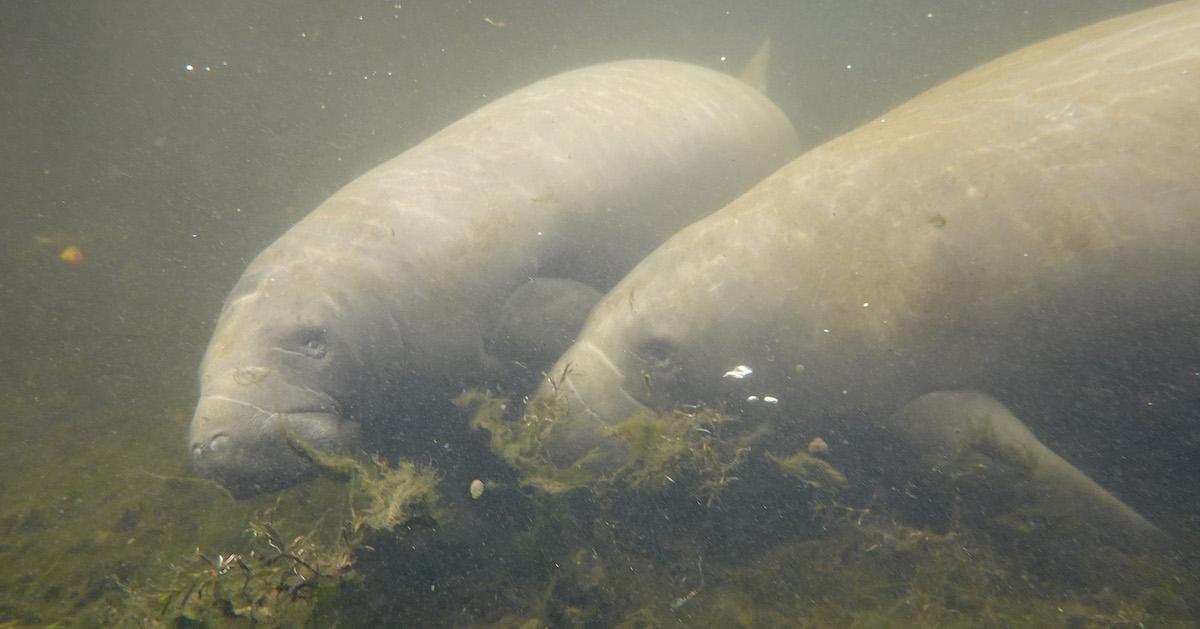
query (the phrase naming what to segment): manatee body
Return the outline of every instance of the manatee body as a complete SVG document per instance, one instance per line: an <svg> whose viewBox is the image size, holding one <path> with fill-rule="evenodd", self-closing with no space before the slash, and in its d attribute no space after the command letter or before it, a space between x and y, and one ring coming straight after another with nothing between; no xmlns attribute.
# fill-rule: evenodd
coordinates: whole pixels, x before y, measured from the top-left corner
<svg viewBox="0 0 1200 629"><path fill-rule="evenodd" d="M550 372L567 376L539 395L562 395L572 420L553 445L560 462L570 462L595 447L615 448L603 428L648 407L663 410L685 403L745 403L749 393L778 398L779 417L805 425L831 419L876 422L925 456L971 448L1045 448L984 393L957 392L887 419L901 407L933 392L970 389L1000 395L1050 389L1040 379L1055 379L1064 398L1079 390L1071 366L1089 365L1120 378L1138 379L1135 355L1196 361L1200 328L1200 27L1200 3L1170 4L1097 24L1017 51L934 88L881 117L794 160L733 203L682 230L649 255L596 306L575 343ZM1025 457L1039 483L1063 485L1046 495L1075 492L1133 532L1152 531L1150 525L1082 474L1066 474L1048 451ZM952 435L955 405L970 435ZM741 365L740 380L721 376Z"/></svg>
<svg viewBox="0 0 1200 629"><path fill-rule="evenodd" d="M587 315L603 295L594 287L577 281L560 278L539 278L532 279L514 291L500 308L491 333L485 335L484 349L492 356L505 356L519 366L548 367L569 347Z"/></svg>
<svg viewBox="0 0 1200 629"><path fill-rule="evenodd" d="M555 277L607 290L672 231L723 205L799 152L794 131L785 116L759 92L731 77L700 67L667 61L635 60L596 65L543 80L487 105L345 186L264 250L250 264L227 298L201 367L201 392L188 439L196 470L242 494L287 485L305 477L311 470L287 447L285 432L322 449L347 450L369 441L421 439L421 417L445 415L447 400L464 387L481 384L506 360L485 350L485 336L497 329L506 300L533 277Z"/></svg>

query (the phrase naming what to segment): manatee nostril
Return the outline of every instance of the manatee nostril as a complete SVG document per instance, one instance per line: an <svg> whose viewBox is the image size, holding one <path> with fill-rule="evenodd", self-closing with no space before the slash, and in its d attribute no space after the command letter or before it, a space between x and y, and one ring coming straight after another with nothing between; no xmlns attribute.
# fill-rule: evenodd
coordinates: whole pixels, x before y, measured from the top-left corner
<svg viewBox="0 0 1200 629"><path fill-rule="evenodd" d="M192 444L192 454L194 459L202 459L210 453L217 453L228 447L228 436L223 433L218 433L212 437L205 443Z"/></svg>

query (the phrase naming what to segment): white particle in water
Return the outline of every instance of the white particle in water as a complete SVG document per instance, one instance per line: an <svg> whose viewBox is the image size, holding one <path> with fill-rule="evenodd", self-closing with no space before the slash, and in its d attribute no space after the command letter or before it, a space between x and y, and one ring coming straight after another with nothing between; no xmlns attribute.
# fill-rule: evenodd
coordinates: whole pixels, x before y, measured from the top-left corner
<svg viewBox="0 0 1200 629"><path fill-rule="evenodd" d="M723 378L743 379L753 374L753 370L751 368L745 365L739 365L723 374Z"/></svg>

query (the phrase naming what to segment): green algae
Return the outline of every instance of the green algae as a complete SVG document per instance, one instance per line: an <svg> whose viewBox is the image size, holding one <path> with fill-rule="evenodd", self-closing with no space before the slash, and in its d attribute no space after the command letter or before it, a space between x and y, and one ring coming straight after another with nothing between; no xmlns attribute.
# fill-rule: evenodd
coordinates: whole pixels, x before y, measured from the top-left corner
<svg viewBox="0 0 1200 629"><path fill-rule="evenodd" d="M342 580L354 577L351 568L361 546L344 535L336 545L327 546L315 540L313 535L282 536L271 524L264 522L250 523L244 551L207 555L196 549L193 562L175 568L162 583L131 593L122 611L107 618L114 624L124 626L153 627L203 624L225 626L248 624L267 624L281 626L298 626L308 623L318 602L330 599Z"/></svg>
<svg viewBox="0 0 1200 629"><path fill-rule="evenodd" d="M5 420L11 425L21 425L21 438L9 443L26 447L7 449L0 461L4 481L0 503L0 560L6 568L0 572L0 619L36 626L101 619L123 603L127 591L168 570L177 557L186 557L198 546L221 546L229 539L229 521L245 523L265 500L237 503L223 489L185 477L177 440L186 419L183 411L166 413L170 421L148 422L138 440L109 429L123 416L73 414L72 422L40 423L38 406L29 407L30 415L22 416L22 405L4 406ZM309 496L320 492L318 486L298 492Z"/></svg>
<svg viewBox="0 0 1200 629"><path fill-rule="evenodd" d="M509 418L509 401L479 391L467 391L455 403L472 413L471 426L489 432L491 450L520 472L522 484L550 494L559 494L584 487L600 495L619 487L628 487L637 491L656 492L682 482L692 487L692 491L710 506L738 476L734 473L745 461L753 446L767 434L767 425L747 423L716 409L679 410L663 413L645 410L602 430L607 441L567 465L557 464L551 449L558 432L570 430L570 420L562 404L554 397L533 399L519 418Z"/></svg>
<svg viewBox="0 0 1200 629"><path fill-rule="evenodd" d="M430 474L402 464L386 474L377 462L365 465L361 478L339 482L323 478L276 494L235 501L220 485L188 475L178 441L190 416L185 408L170 410L135 430L143 437L136 440L107 428L125 417L75 414L71 422L45 422L40 415L50 408L72 409L70 397L31 399L12 394L0 398L6 433L14 437L1 458L0 519L0 622L15 626L159 626L197 621L213 626L258 622L289 625L309 617L345 583L346 572L333 568L348 559L342 547L362 540L342 536L342 530L356 512L399 519L396 494L382 500L378 487L398 486L396 475L421 481L408 495L428 495ZM262 531L274 529L275 546L315 567L314 573L294 560L275 558ZM419 517L433 501L408 501L407 517ZM302 576L305 583L294 598L288 592ZM382 520L365 518L364 529ZM82 433L96 438L80 440Z"/></svg>
<svg viewBox="0 0 1200 629"><path fill-rule="evenodd" d="M440 476L431 469L423 469L408 461L399 461L395 467L376 454L364 459L319 450L287 433L286 441L295 452L310 462L320 474L348 484L348 502L351 513L350 533L356 535L364 528L380 531L391 531L417 517L429 518L435 521L446 521L449 517L448 511L441 507L437 487Z"/></svg>
<svg viewBox="0 0 1200 629"><path fill-rule="evenodd" d="M846 502L856 496L846 475L831 463L802 449L785 457L755 450L766 429L708 411L637 414L604 432L619 448L614 471L576 478L572 485L603 497L598 518L604 524L572 550L564 550L541 588L524 588L523 607L492 620L500 626L593 626L650 627L674 624L743 627L774 626L835 627L1187 626L1200 601L1200 585L1187 559L1174 560L1151 548L1134 554L1087 539L1059 536L1060 529L1011 523L1029 523L1027 485L1020 473L1022 452L990 453L1013 469L1003 496L982 505L960 499L948 502L949 515L939 528L906 520L892 505ZM532 423L509 417L506 402L485 396L474 399L490 405L487 415L475 414L475 426L489 431L493 449L522 472L522 478L558 473L545 450L564 420L541 409ZM756 541L751 525L759 515L752 508L772 492L748 488L777 482L780 473L796 480L790 516L779 516L791 530L766 546ZM700 512L662 511L671 527L645 546L646 523L634 514L681 507L667 498L682 488L700 502ZM947 488L955 495L980 480L976 463L965 459ZM540 489L544 482L525 482Z"/></svg>
<svg viewBox="0 0 1200 629"><path fill-rule="evenodd" d="M768 453L766 457L784 473L798 480L805 485L820 490L831 492L846 488L849 484L847 477L830 463L806 452L800 451L786 457L781 457Z"/></svg>
<svg viewBox="0 0 1200 629"><path fill-rule="evenodd" d="M746 460L753 446L766 435L766 425L760 425L749 431L733 430L741 427L737 419L714 409L701 409L693 412L678 410L669 413L643 412L623 420L608 431L608 435L623 446L623 459L615 475L619 481L638 491L661 491L669 485L684 482L695 486L694 492L710 507L732 483L739 480L736 471Z"/></svg>
<svg viewBox="0 0 1200 629"><path fill-rule="evenodd" d="M1196 601L1197 583L1184 564L1166 561L1151 554L1106 553L1103 561L1088 560L1089 579L1075 580L1039 568L1037 552L1006 550L989 536L970 530L938 532L908 527L879 514L831 508L824 524L828 533L817 539L781 544L722 574L710 600L697 597L697 618L721 618L722 626L778 626L779 618L789 618L785 626L844 627L938 626L943 627L1081 626L1188 626L1189 612L1182 600ZM1151 613L1146 603L1163 600L1164 606Z"/></svg>
<svg viewBox="0 0 1200 629"><path fill-rule="evenodd" d="M191 568L175 568L159 582L150 582L142 590L132 591L124 609L112 619L130 626L160 626L163 622L216 624L267 623L293 627L311 622L320 601L331 601L343 583L357 578L353 568L360 553L373 549L365 540L370 533L400 534L396 529L419 519L436 521L448 519L437 492L438 474L403 460L394 467L377 455L364 459L318 450L288 434L287 443L293 450L313 464L318 473L345 489L340 501L335 491L332 503L303 519L315 528L309 533L285 536L272 523L273 509L249 524L247 542L238 550L209 555L196 548ZM339 511L346 514L334 539L323 538L318 529L329 510Z"/></svg>
<svg viewBox="0 0 1200 629"><path fill-rule="evenodd" d="M507 400L479 390L468 390L454 399L454 404L470 413L472 428L489 432L491 450L509 465L520 472L522 485L550 494L559 494L595 485L600 477L594 468L602 459L602 454L593 452L568 465L555 464L547 448L555 433L563 429L563 411L553 399L535 399L527 409L521 419L508 419L510 407Z"/></svg>
<svg viewBox="0 0 1200 629"><path fill-rule="evenodd" d="M817 526L825 532L809 539L789 539L754 553L745 548L719 549L695 534L652 549L638 547L638 530L617 525L557 552L556 569L538 581L523 584L513 610L477 624L506 627L563 626L884 627L1037 627L1190 626L1200 588L1188 563L1152 553L1130 554L1114 550L1090 553L1086 558L1061 557L1052 570L1043 565L1034 548L1014 549L986 533L972 530L931 531L901 524L882 512L839 504L828 498Z"/></svg>
<svg viewBox="0 0 1200 629"><path fill-rule="evenodd" d="M16 626L241 626L372 626L398 622L435 626L731 626L878 627L909 626L1192 627L1200 602L1196 560L1150 549L1138 554L1048 536L1044 529L1005 527L958 514L935 527L907 520L890 506L779 479L781 469L755 447L728 471L718 500L707 503L700 470L716 470L736 460L739 446L760 443L750 422L678 417L642 417L613 432L628 448L619 474L595 475L576 487L602 486L604 499L593 492L536 493L534 502L503 488L454 511L455 520L446 526L373 530L364 518L353 536L355 514L390 502L367 491L352 499L351 485L406 475L382 470L379 460L330 461L325 478L270 496L235 502L220 487L185 476L174 442L186 425L186 410L177 409L145 440L81 443L69 433L92 424L97 435L110 418L13 432L37 431L39 448L58 448L55 460L18 452L0 465L26 466L25 474L9 474L1 510L0 623ZM684 443L701 448L704 438L720 455L710 459L687 453ZM402 513L411 521L436 503L416 502ZM38 408L24 401L3 406L15 416ZM778 493L772 524L759 507ZM528 448L530 458L549 464L546 453ZM763 527L776 530L777 537L760 540ZM967 513L975 505L959 501L954 508ZM286 557L295 554L314 570Z"/></svg>

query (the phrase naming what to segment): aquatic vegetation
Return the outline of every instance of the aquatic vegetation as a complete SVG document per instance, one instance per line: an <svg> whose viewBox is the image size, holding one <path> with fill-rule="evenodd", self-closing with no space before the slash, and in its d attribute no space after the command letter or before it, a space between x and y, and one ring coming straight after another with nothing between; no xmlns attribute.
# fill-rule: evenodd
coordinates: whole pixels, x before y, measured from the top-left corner
<svg viewBox="0 0 1200 629"><path fill-rule="evenodd" d="M607 433L623 446L623 460L615 475L618 481L638 491L655 491L663 489L668 483L688 482L695 484L695 492L709 507L730 484L740 479L733 472L745 462L753 444L766 435L767 427L759 424L754 430L738 430L740 421L736 418L713 409L700 409L693 412L678 410L669 413L643 412L623 420Z"/></svg>
<svg viewBox="0 0 1200 629"><path fill-rule="evenodd" d="M583 487L595 486L600 477L591 467L602 459L601 453L592 453L569 465L563 466L554 463L546 447L555 432L561 429L565 415L554 399L536 399L526 408L523 417L511 420L508 416L511 409L507 400L479 390L471 390L463 393L454 400L455 404L471 413L471 427L489 432L491 450L512 467L520 471L522 484L550 494L559 494Z"/></svg>
<svg viewBox="0 0 1200 629"><path fill-rule="evenodd" d="M319 451L289 436L288 443L326 476L342 485L341 509L348 510L334 540L322 542L315 528L306 534L285 537L271 521L275 509L270 509L249 525L247 542L241 549L209 555L196 548L189 567L174 567L158 581L137 590L130 590L125 607L111 620L133 626L159 626L168 617L174 625L192 622L300 624L309 620L318 601L332 598L346 581L356 578L353 568L360 552L373 549L365 540L369 533L394 535L397 527L419 520L437 521L446 517L436 492L437 474L404 461L394 467L378 456L365 460ZM314 512L307 520L318 527L323 515Z"/></svg>
<svg viewBox="0 0 1200 629"><path fill-rule="evenodd" d="M799 451L787 457L781 457L768 453L767 458L786 474L800 481L807 486L824 491L833 492L846 487L849 483L845 475L831 464L824 460L805 451Z"/></svg>
<svg viewBox="0 0 1200 629"><path fill-rule="evenodd" d="M478 625L511 627L554 626L725 626L884 627L907 626L970 627L1053 626L1092 627L1129 626L1189 627L1200 584L1185 563L1166 560L1157 553L1136 554L1094 549L1076 556L1059 556L1047 565L1035 546L1013 547L987 532L963 528L933 530L902 524L882 510L841 504L833 494L816 493L822 506L812 529L798 525L792 538L756 551L750 539L705 540L699 529L648 549L636 541L647 532L612 519L587 539L556 553L556 569L522 586L515 607L498 617L478 618Z"/></svg>
<svg viewBox="0 0 1200 629"><path fill-rule="evenodd" d="M772 495L765 483L782 483L779 467L755 449L730 471L720 500L705 508L695 465L719 468L684 456L670 439L691 440L707 437L725 464L736 458L738 440L754 434L753 423L701 418L641 418L622 429L632 449L623 479L641 470L667 469L676 482L661 484L647 472L641 490L628 481L596 501L584 491L525 500L504 489L474 502L463 491L464 508L486 510L507 499L533 506L520 528L505 529L484 517L485 530L463 531L462 538L486 537L486 545L466 546L445 527L420 529L418 543L407 527L375 532L363 517L356 537L351 521L375 501L364 493L350 510L350 484L405 475L382 470L380 460L323 458L327 478L268 499L276 504L243 517L248 507L205 485L163 475L137 474L131 482L178 523L210 512L214 527L234 521L255 523L224 537L202 536L193 528L173 536L195 542L183 549L148 530L153 511L114 512L111 536L120 535L121 559L153 569L153 557L182 558L148 576L98 564L91 569L111 573L114 585L97 601L113 600L109 613L89 616L97 624L139 627L272 625L276 626L381 625L396 621L399 609L414 626L809 626L813 627L968 626L1191 626L1200 602L1200 587L1194 566L1153 552L1138 554L1070 543L1048 552L1037 531L977 527L970 519L954 516L937 528L898 522L889 506L851 503L849 493L792 487L777 516L781 538L762 545L753 528L764 512L747 510L744 495ZM53 530L61 516L52 509L35 518L28 509L1 529L15 542ZM0 616L0 622L25 617L17 626L49 624L56 616ZM427 502L407 506L404 517L422 519ZM652 520L673 528L647 543ZM674 520L638 516L657 506ZM503 562L480 550L485 548L505 552ZM91 558L78 548L66 557Z"/></svg>
<svg viewBox="0 0 1200 629"><path fill-rule="evenodd" d="M389 531L418 517L427 517L437 521L447 520L448 512L440 508L436 491L437 477L434 473L420 469L410 462L403 462L397 467L390 467L382 459L373 458L374 466L355 476L350 488L353 528L356 532L365 527L376 530Z"/></svg>
<svg viewBox="0 0 1200 629"><path fill-rule="evenodd" d="M1090 627L1121 626L1187 626L1190 613L1184 600L1196 601L1197 583L1180 564L1163 563L1161 557L1110 552L1096 565L1098 554L1087 559L1090 578L1081 582L1038 566L1039 557L1029 549L1006 549L990 536L968 529L939 532L905 526L880 513L830 503L822 519L826 534L814 539L781 543L738 564L714 566L709 570L709 588L696 595L686 607L672 610L679 621L734 627L770 626L857 627L932 626L944 627L1067 626ZM660 604L633 611L630 626L666 625L672 618ZM1070 558L1054 568L1068 569Z"/></svg>
<svg viewBox="0 0 1200 629"><path fill-rule="evenodd" d="M733 472L745 462L752 446L768 434L765 423L745 422L715 409L677 410L666 413L647 411L636 414L605 430L604 435L611 439L611 448L597 447L569 465L557 465L548 448L556 431L564 430L569 419L556 397L533 399L519 418L509 418L510 407L506 400L480 391L468 391L457 397L456 404L472 413L472 427L489 432L492 451L521 472L523 484L550 494L560 494L574 489L585 488L603 494L619 486L646 492L662 491L668 485L687 483L710 506L724 489L739 479Z"/></svg>
<svg viewBox="0 0 1200 629"><path fill-rule="evenodd" d="M380 531L389 531L416 518L427 518L437 521L448 519L448 512L441 508L437 491L438 475L430 469L422 469L407 461L401 461L394 467L380 456L374 455L365 460L345 455L321 451L289 434L285 436L289 446L312 464L322 474L336 480L348 483L348 496L351 513L351 534L357 535L364 528Z"/></svg>
<svg viewBox="0 0 1200 629"><path fill-rule="evenodd" d="M312 615L316 602L330 597L344 579L351 578L356 553L366 547L352 537L345 527L336 542L327 545L317 541L315 533L286 537L264 520L250 524L243 551L208 555L196 548L190 565L174 566L162 582L128 593L128 599L120 612L109 613L108 622L124 626L184 626L196 623L214 623L226 625L235 623L289 625L302 624Z"/></svg>
<svg viewBox="0 0 1200 629"><path fill-rule="evenodd" d="M370 459L339 458L313 452L325 477L274 496L242 502L176 468L135 469L105 486L85 474L111 460L168 460L187 414L182 411L175 424L163 423L164 445L125 442L72 450L70 457L11 477L6 496L35 496L32 490L16 490L43 474L57 474L59 488L50 500L9 500L0 511L4 572L0 574L0 621L35 627L73 619L82 624L149 627L194 625L367 626L405 620L424 626L850 626L1136 626L1189 627L1200 607L1200 582L1193 558L1176 560L1158 550L1132 554L1071 538L1061 541L1020 514L1025 496L1020 452L987 455L990 460L1012 458L1011 477L979 472L965 459L954 481L992 485L986 506L972 502L975 491L948 489L946 517L928 522L856 493L858 485L834 493L781 478L783 469L758 446L727 471L718 499L708 504L700 476L720 482L722 465L738 460L738 448L760 444L753 421L724 421L715 416L641 417L614 431L624 447L619 474L590 474L581 491L520 497L510 476L475 502L463 490L450 526L424 527L423 519L445 521L440 500L389 500L407 492L351 490L353 485L382 487L409 474L431 481L432 472ZM1016 513L1000 521L973 515L984 506ZM521 504L520 515L507 525L493 515ZM502 409L495 416L506 430L522 421ZM11 415L30 410L12 398L0 402ZM705 438L715 454L685 454L682 441L702 451ZM371 528L400 518L411 524L381 531ZM410 496L424 496L435 484L423 481ZM840 458L832 460L854 478L854 468ZM920 492L946 485L935 477ZM806 438L787 442L802 451ZM763 529L779 535L763 542Z"/></svg>
<svg viewBox="0 0 1200 629"><path fill-rule="evenodd" d="M307 621L315 612L317 602L332 597L344 581L355 578L352 568L359 552L371 548L344 530L339 540L332 544L322 544L311 534L284 538L269 524L262 522L250 524L248 550L210 556L196 549L191 567L180 567L162 581L129 593L129 598L120 611L114 609L108 617L111 622L125 626L164 626L165 622L178 626L196 622L218 622L221 626L237 621L293 626Z"/></svg>
<svg viewBox="0 0 1200 629"><path fill-rule="evenodd" d="M765 626L1082 626L1186 626L1200 598L1200 583L1183 564L1167 561L1155 550L1136 555L1089 540L1081 547L1054 528L1018 526L1031 521L1027 451L973 451L943 465L936 477L947 496L945 517L934 527L920 518L905 522L891 504L854 504L848 476L823 457L829 449L801 447L791 455L749 456L766 429L710 410L666 414L644 413L628 418L605 433L620 445L616 471L579 484L606 497L599 504L600 522L587 546L564 555L542 589L527 588L524 611L504 615L498 627L599 624L628 627L701 624L740 627ZM790 516L779 516L792 530L778 542L758 547L750 526L742 539L736 531L758 517L738 493L777 479L780 473L800 481L807 504L792 504ZM491 415L475 424L491 431L493 448L502 455L509 446L545 467L550 458L537 454L550 433L563 427L556 416L536 414L533 421L506 417L506 402L485 396L476 399L491 404ZM644 508L622 506L635 499L646 505L683 488L709 509L689 515L674 511L671 531L645 545L646 523L635 517ZM709 519L727 535L713 539ZM989 502L983 506L963 498L978 495ZM711 558L705 544L721 544Z"/></svg>

